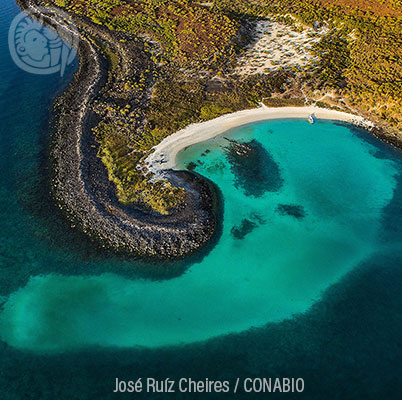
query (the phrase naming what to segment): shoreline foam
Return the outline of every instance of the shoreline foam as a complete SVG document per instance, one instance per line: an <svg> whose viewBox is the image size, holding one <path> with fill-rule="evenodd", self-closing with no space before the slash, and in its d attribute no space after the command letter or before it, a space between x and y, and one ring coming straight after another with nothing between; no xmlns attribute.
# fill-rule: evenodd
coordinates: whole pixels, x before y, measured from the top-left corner
<svg viewBox="0 0 402 400"><path fill-rule="evenodd" d="M190 146L213 138L224 133L229 130L247 124L266 120L293 119L306 118L313 113L317 119L334 120L346 122L369 129L376 127L373 123L360 116L344 112L326 109L313 106L299 107L262 107L248 110L244 110L229 114L224 115L209 121L192 124L183 129L176 132L166 138L154 148L154 152L145 159L145 163L150 172L156 175L160 175L163 171L168 170L177 169L177 165L176 160L179 153L184 149Z"/></svg>

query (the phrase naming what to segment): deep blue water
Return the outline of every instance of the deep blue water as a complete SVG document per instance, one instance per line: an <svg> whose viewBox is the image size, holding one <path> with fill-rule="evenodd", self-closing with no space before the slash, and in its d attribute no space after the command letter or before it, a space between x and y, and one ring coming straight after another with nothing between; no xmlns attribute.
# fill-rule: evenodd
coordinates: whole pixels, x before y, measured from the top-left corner
<svg viewBox="0 0 402 400"><path fill-rule="evenodd" d="M401 246L402 162L399 153L358 130L330 123L317 124L313 129L303 121L278 121L239 129L229 137L247 141L255 140L258 153L255 160L261 168L246 175L239 160L232 160L222 148L228 144L221 138L191 148L181 155L182 165L200 160L196 170L214 180L221 188L225 197L225 221L221 240L213 250L202 259L189 260L173 265L158 266L125 260L100 250L66 223L49 196L47 157L48 125L52 101L70 80L76 65L69 69L66 77L30 75L17 69L8 54L7 35L11 19L19 11L12 0L3 0L0 11L0 167L0 203L1 225L0 258L0 399L87 399L127 397L113 394L115 378L134 380L138 377L212 379L235 381L236 377L303 377L306 385L305 393L293 397L311 399L398 399L402 393L402 265ZM171 398L226 397L222 395L176 395ZM174 279L174 268L180 273L189 268L185 274ZM155 394L136 397L159 398L166 396ZM135 348L135 344L144 344L149 348Z"/></svg>

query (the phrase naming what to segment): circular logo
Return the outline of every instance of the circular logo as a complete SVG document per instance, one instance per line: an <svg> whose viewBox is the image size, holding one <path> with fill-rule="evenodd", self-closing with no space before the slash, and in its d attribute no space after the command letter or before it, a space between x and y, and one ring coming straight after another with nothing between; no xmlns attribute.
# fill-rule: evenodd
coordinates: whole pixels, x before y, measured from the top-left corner
<svg viewBox="0 0 402 400"><path fill-rule="evenodd" d="M79 40L79 33L68 14L53 8L39 7L34 9L30 8L19 14L14 18L9 31L9 48L11 56L17 66L28 73L44 75L58 73L63 76L67 66L71 64L76 57Z"/></svg>

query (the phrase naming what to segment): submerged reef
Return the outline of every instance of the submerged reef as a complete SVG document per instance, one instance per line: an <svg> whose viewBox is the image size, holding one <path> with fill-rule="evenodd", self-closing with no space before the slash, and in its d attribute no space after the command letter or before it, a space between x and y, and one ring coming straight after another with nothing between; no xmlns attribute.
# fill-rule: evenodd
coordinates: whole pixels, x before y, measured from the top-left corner
<svg viewBox="0 0 402 400"><path fill-rule="evenodd" d="M293 217L297 219L302 219L306 217L306 212L303 206L298 205L280 204L279 204L276 210L280 215L285 216L289 216Z"/></svg>
<svg viewBox="0 0 402 400"><path fill-rule="evenodd" d="M166 171L155 178L147 169L144 160L164 138L192 123L206 121L231 112L255 107L262 103L268 106L302 105L320 99L317 105L356 111L369 118L373 113L380 128L373 133L397 145L401 137L392 129L385 133L388 123L397 129L400 125L396 96L401 93L398 86L390 85L386 92L395 96L390 104L377 108L383 89L375 87L368 99L376 105L375 110L367 107L367 96L360 96L369 79L360 84L360 77L349 65L365 65L359 60L369 38L352 32L362 28L346 15L340 15L350 22L350 31L325 34L315 50L317 65L303 71L274 66L260 74L252 70L239 75L237 68L239 54L251 44L256 33L256 25L251 20L292 13L305 24L312 24L318 16L337 30L338 12L315 4L312 21L305 13L305 7L288 0L269 6L250 5L243 1L213 5L193 2L155 1L143 2L90 0L16 0L22 8L35 7L39 16L44 11L37 6L54 6L70 13L80 33L79 69L67 91L56 100L51 147L52 192L59 205L74 225L115 250L148 256L181 257L202 248L216 233L219 220L219 199L217 187L192 171L182 172ZM226 154L235 178L235 185L248 196L261 197L266 193L280 190L284 182L278 165L261 144L254 140L248 143L229 142ZM396 35L400 34L399 24L383 36L390 42L380 42L378 49L391 48L395 52ZM397 58L392 56L392 68L382 68L380 72L396 70ZM300 211L282 209L283 213L299 218ZM383 21L373 21L367 16L377 29L382 29ZM188 167L191 171L204 163L199 160ZM334 93L324 103L329 87ZM348 43L353 33L355 43ZM391 83L400 82L392 76Z"/></svg>
<svg viewBox="0 0 402 400"><path fill-rule="evenodd" d="M232 172L235 177L235 186L243 190L247 196L261 197L267 192L277 192L282 186L284 182L278 165L269 153L258 141L254 139L249 142L244 143L240 143L236 141L227 139L230 143L225 149L226 157L230 164Z"/></svg>
<svg viewBox="0 0 402 400"><path fill-rule="evenodd" d="M253 232L259 225L263 225L266 223L266 219L260 215L256 213L252 213L248 218L244 218L239 226L235 226L231 229L231 233L234 238L240 240L244 239L247 235Z"/></svg>
<svg viewBox="0 0 402 400"><path fill-rule="evenodd" d="M243 239L255 229L257 228L257 224L247 219L243 219L240 225L236 227L236 226L232 228L231 232L234 238L237 239Z"/></svg>

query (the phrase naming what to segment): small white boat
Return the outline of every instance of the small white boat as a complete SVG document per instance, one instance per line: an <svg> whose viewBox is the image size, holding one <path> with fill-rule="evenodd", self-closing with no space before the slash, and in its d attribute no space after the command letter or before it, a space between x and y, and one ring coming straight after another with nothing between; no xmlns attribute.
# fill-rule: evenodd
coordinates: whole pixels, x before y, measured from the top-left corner
<svg viewBox="0 0 402 400"><path fill-rule="evenodd" d="M312 114L308 116L308 120L310 124L315 124L316 120L316 118L314 114Z"/></svg>

